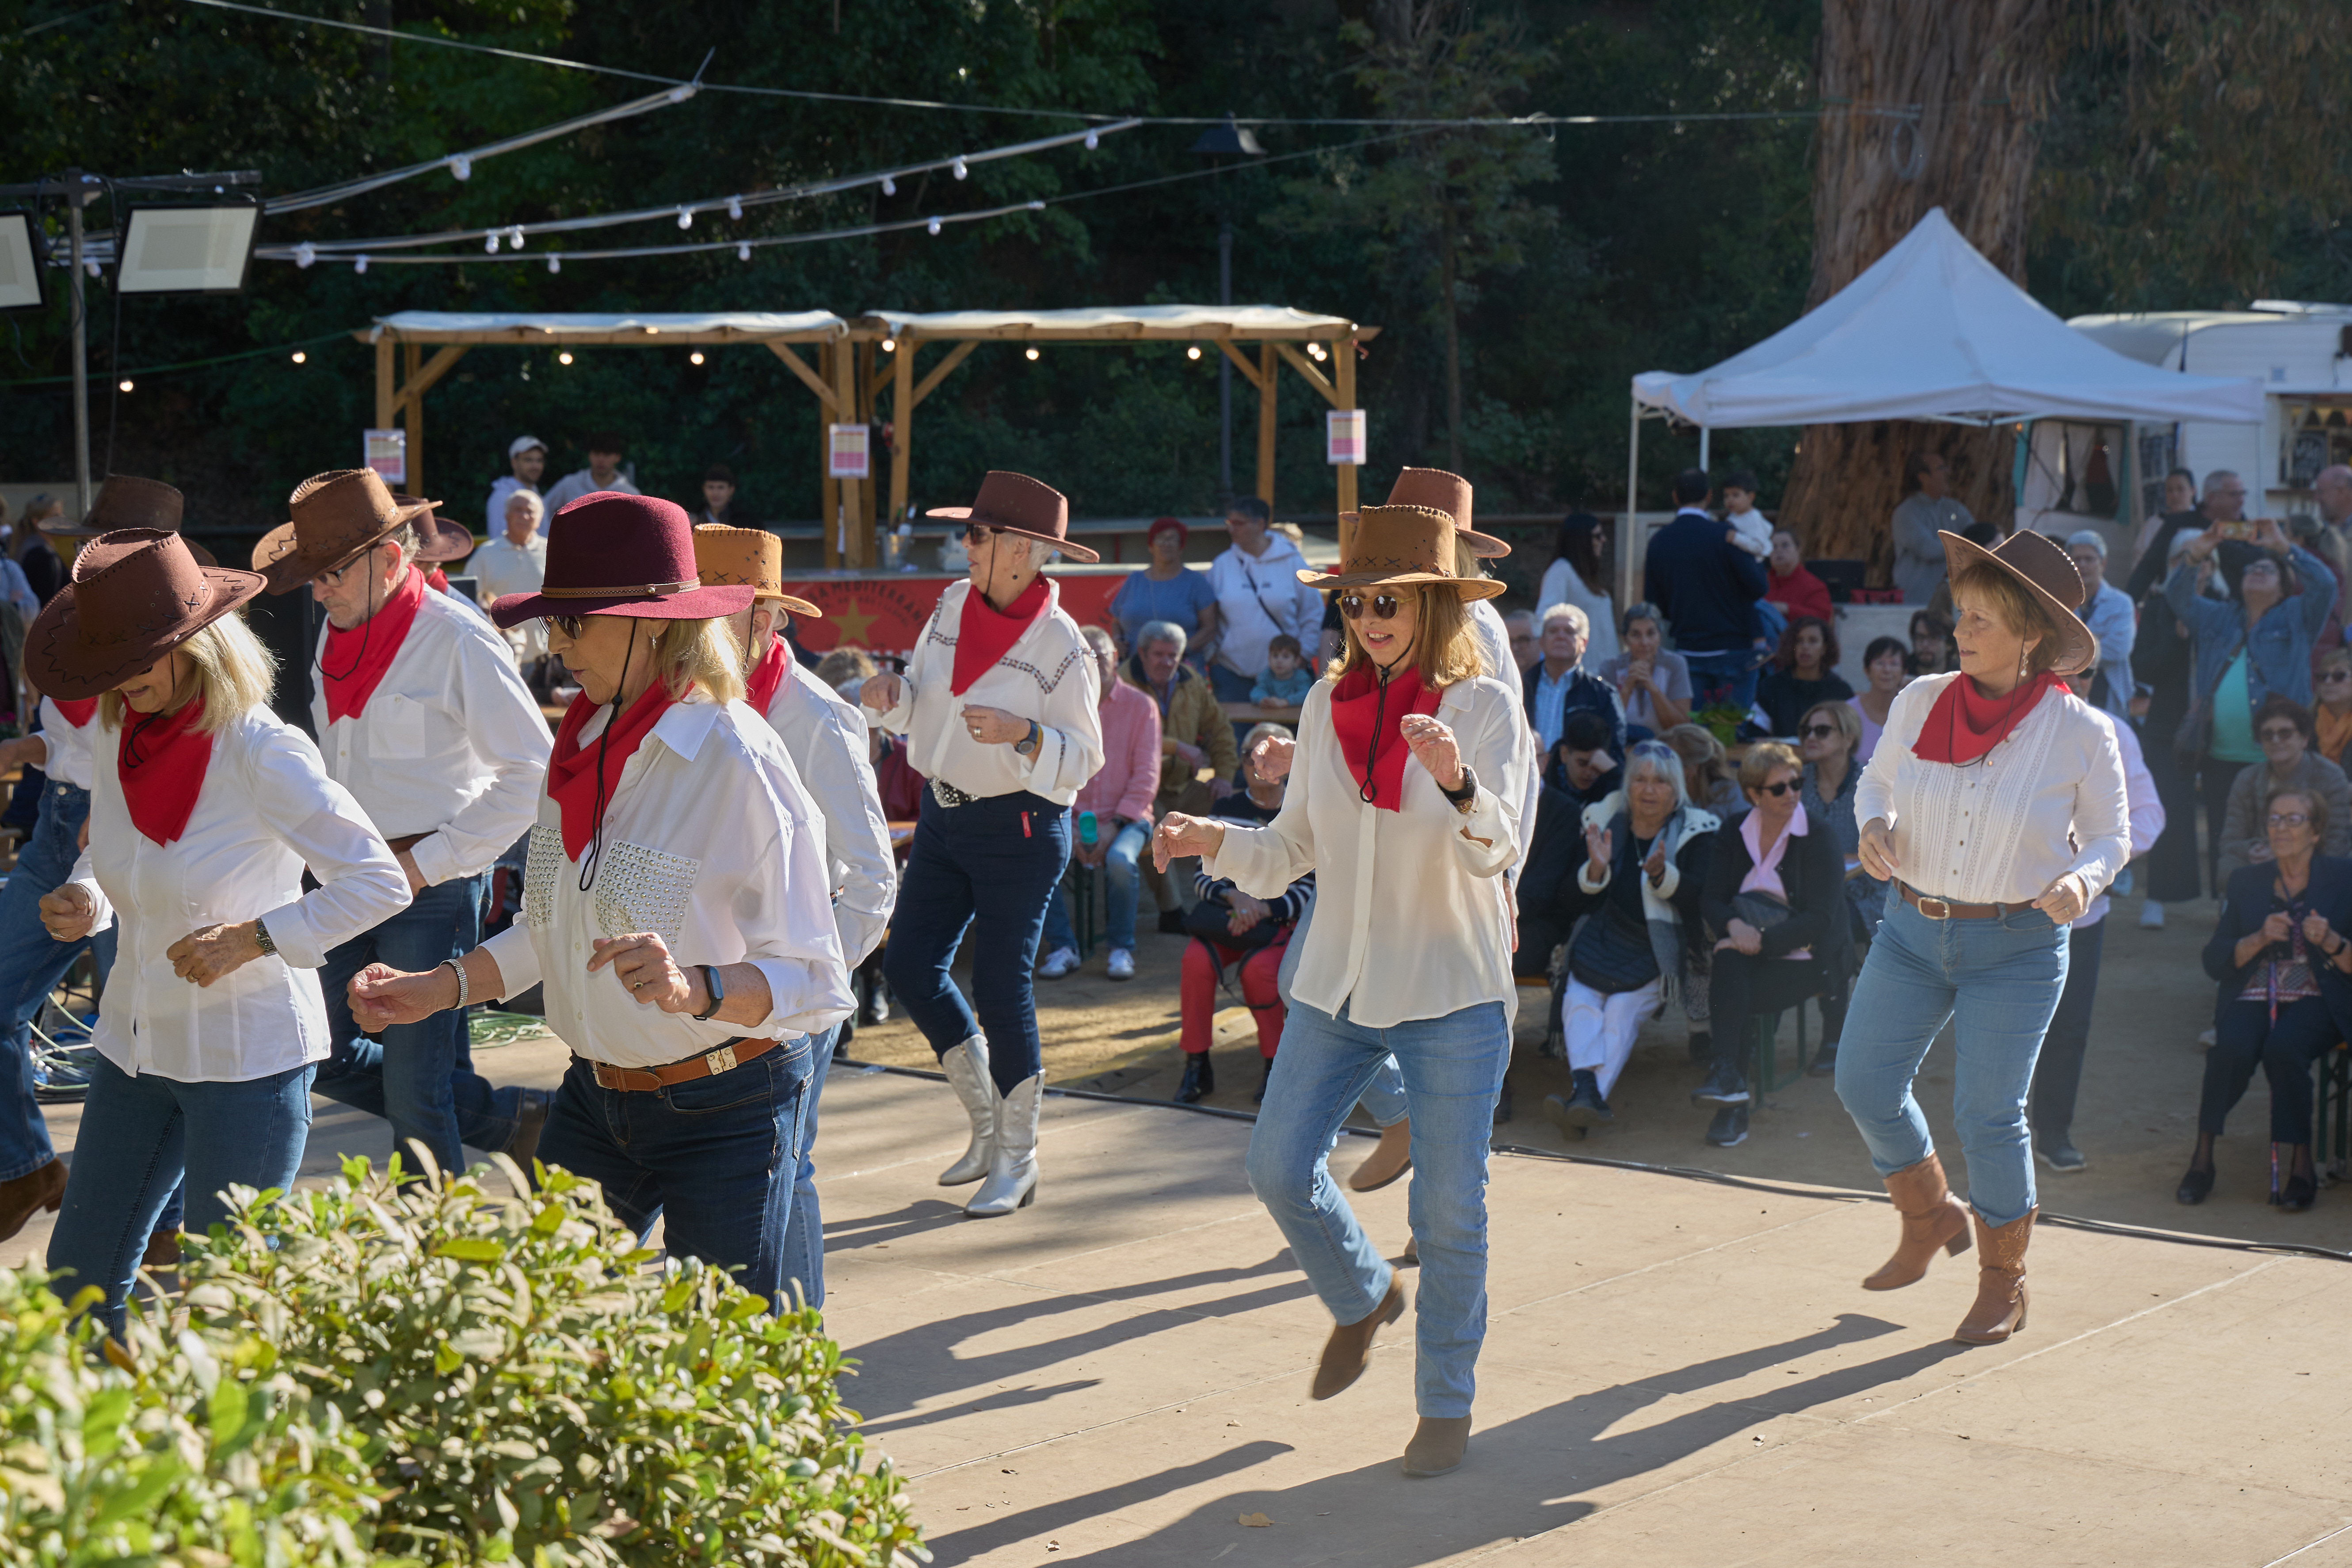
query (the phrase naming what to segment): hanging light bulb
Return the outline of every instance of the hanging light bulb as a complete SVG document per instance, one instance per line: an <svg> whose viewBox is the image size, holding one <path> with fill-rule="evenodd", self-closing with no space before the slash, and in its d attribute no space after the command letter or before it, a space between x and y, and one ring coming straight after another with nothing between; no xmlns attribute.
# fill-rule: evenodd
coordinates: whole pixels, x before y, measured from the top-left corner
<svg viewBox="0 0 2352 1568"><path fill-rule="evenodd" d="M739 261L747 263L751 259L751 248L748 242L739 243L737 253Z"/></svg>
<svg viewBox="0 0 2352 1568"><path fill-rule="evenodd" d="M891 177L885 175L880 182L880 190L884 195L894 195L898 190L895 182Z"/></svg>
<svg viewBox="0 0 2352 1568"><path fill-rule="evenodd" d="M363 274L367 271L370 258L363 253L355 258L354 268L355 273Z"/></svg>
<svg viewBox="0 0 2352 1568"><path fill-rule="evenodd" d="M882 352L887 353L895 352L898 345L895 339L886 337L881 343Z"/></svg>
<svg viewBox="0 0 2352 1568"><path fill-rule="evenodd" d="M690 353L689 359L692 365L700 366L705 363L705 355L701 351L698 350Z"/></svg>
<svg viewBox="0 0 2352 1568"><path fill-rule="evenodd" d="M558 274L562 270L560 257L550 255L547 262L548 271L551 274Z"/></svg>
<svg viewBox="0 0 2352 1568"><path fill-rule="evenodd" d="M569 351L560 352L558 357L558 363L562 365L569 366L573 363L573 356Z"/></svg>
<svg viewBox="0 0 2352 1568"><path fill-rule="evenodd" d="M463 154L449 159L448 166L453 177L461 182L469 180L472 170L470 159Z"/></svg>
<svg viewBox="0 0 2352 1568"><path fill-rule="evenodd" d="M525 240L525 233L521 225L518 224L509 228L507 238L509 247L518 251L524 247Z"/></svg>
<svg viewBox="0 0 2352 1568"><path fill-rule="evenodd" d="M959 181L964 181L968 176L968 169L962 157L959 155L952 160L951 170L954 178Z"/></svg>
<svg viewBox="0 0 2352 1568"><path fill-rule="evenodd" d="M1202 357L1202 351L1196 343L1187 347L1186 355L1189 360L1197 361Z"/></svg>
<svg viewBox="0 0 2352 1568"><path fill-rule="evenodd" d="M933 237L937 237L941 231L942 224L939 217L933 216L927 222L927 232Z"/></svg>
<svg viewBox="0 0 2352 1568"><path fill-rule="evenodd" d="M1028 361L1034 362L1040 358L1040 352L1034 345L1024 350L1024 356Z"/></svg>
<svg viewBox="0 0 2352 1568"><path fill-rule="evenodd" d="M119 384L119 388L121 392L127 394L134 391L134 383L129 379L123 379Z"/></svg>
<svg viewBox="0 0 2352 1568"><path fill-rule="evenodd" d="M1093 128L1089 128L1085 137L1084 145L1087 151L1097 150L1098 142L1097 132Z"/></svg>
<svg viewBox="0 0 2352 1568"><path fill-rule="evenodd" d="M494 232L486 237L485 243L485 251L488 254L497 254L499 248L499 236Z"/></svg>
<svg viewBox="0 0 2352 1568"><path fill-rule="evenodd" d="M86 259L84 264L86 271L89 277L95 279L101 277L101 269L98 262L93 259Z"/></svg>
<svg viewBox="0 0 2352 1568"><path fill-rule="evenodd" d="M738 195L730 197L727 205L727 212L730 220L740 221L742 216L741 198Z"/></svg>
<svg viewBox="0 0 2352 1568"><path fill-rule="evenodd" d="M291 353L291 362L297 365L304 364L308 359L305 351L297 350Z"/></svg>
<svg viewBox="0 0 2352 1568"><path fill-rule="evenodd" d="M677 227L682 230L689 229L692 226L693 220L692 209L681 205L677 212Z"/></svg>
<svg viewBox="0 0 2352 1568"><path fill-rule="evenodd" d="M294 258L299 269L307 269L313 265L316 259L315 247L309 242L304 242L295 247Z"/></svg>

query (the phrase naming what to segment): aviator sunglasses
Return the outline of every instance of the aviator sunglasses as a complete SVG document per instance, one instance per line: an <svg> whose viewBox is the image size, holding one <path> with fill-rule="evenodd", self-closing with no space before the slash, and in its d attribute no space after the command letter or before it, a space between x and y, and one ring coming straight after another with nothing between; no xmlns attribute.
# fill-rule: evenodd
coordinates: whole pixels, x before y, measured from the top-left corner
<svg viewBox="0 0 2352 1568"><path fill-rule="evenodd" d="M1397 595L1382 593L1371 598L1369 602L1373 617L1380 619L1393 619L1398 612L1400 601ZM1361 594L1349 593L1340 595L1339 607L1343 616L1349 620L1360 619L1364 614L1368 601Z"/></svg>

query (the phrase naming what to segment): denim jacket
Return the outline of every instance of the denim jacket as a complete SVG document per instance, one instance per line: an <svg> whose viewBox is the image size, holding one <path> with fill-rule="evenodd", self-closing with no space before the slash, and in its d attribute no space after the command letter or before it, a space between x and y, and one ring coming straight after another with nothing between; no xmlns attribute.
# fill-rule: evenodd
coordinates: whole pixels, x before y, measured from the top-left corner
<svg viewBox="0 0 2352 1568"><path fill-rule="evenodd" d="M2287 555L2303 582L2304 591L2275 603L2245 635L2250 706L2258 707L2267 695L2276 691L2307 706L2312 702L2311 652L2336 600L2336 576L2323 561L2297 545ZM2185 557L2165 584L2166 596L2174 613L2193 635L2195 646L2194 700L2209 697L2237 647L2244 624L2244 610L2239 600L2210 598L2198 593L2198 563Z"/></svg>

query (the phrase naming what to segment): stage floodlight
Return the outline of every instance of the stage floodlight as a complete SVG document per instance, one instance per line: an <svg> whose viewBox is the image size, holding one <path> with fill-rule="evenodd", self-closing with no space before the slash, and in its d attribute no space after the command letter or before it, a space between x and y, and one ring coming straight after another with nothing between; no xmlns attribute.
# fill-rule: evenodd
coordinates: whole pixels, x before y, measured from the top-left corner
<svg viewBox="0 0 2352 1568"><path fill-rule="evenodd" d="M241 291L256 237L259 209L253 205L149 205L130 207L121 227L115 285L124 294L201 292L218 293Z"/></svg>
<svg viewBox="0 0 2352 1568"><path fill-rule="evenodd" d="M44 250L34 225L33 215L23 209L0 210L0 310L38 309L45 301L43 269Z"/></svg>

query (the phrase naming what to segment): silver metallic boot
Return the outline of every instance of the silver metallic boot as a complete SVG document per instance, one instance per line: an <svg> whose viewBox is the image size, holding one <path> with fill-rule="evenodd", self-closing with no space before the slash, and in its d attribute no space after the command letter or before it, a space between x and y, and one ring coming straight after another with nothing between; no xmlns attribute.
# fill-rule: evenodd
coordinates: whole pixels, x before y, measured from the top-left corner
<svg viewBox="0 0 2352 1568"><path fill-rule="evenodd" d="M947 1079L965 1110L971 1124L971 1142L966 1152L939 1176L939 1185L954 1186L978 1181L989 1172L995 1138L997 1093L991 1074L986 1037L977 1033L948 1051L940 1059Z"/></svg>
<svg viewBox="0 0 2352 1568"><path fill-rule="evenodd" d="M1040 1072L1018 1084L997 1106L993 1152L987 1178L964 1210L968 1217L1002 1217L1034 1202L1038 1177L1036 1150L1044 1080Z"/></svg>

